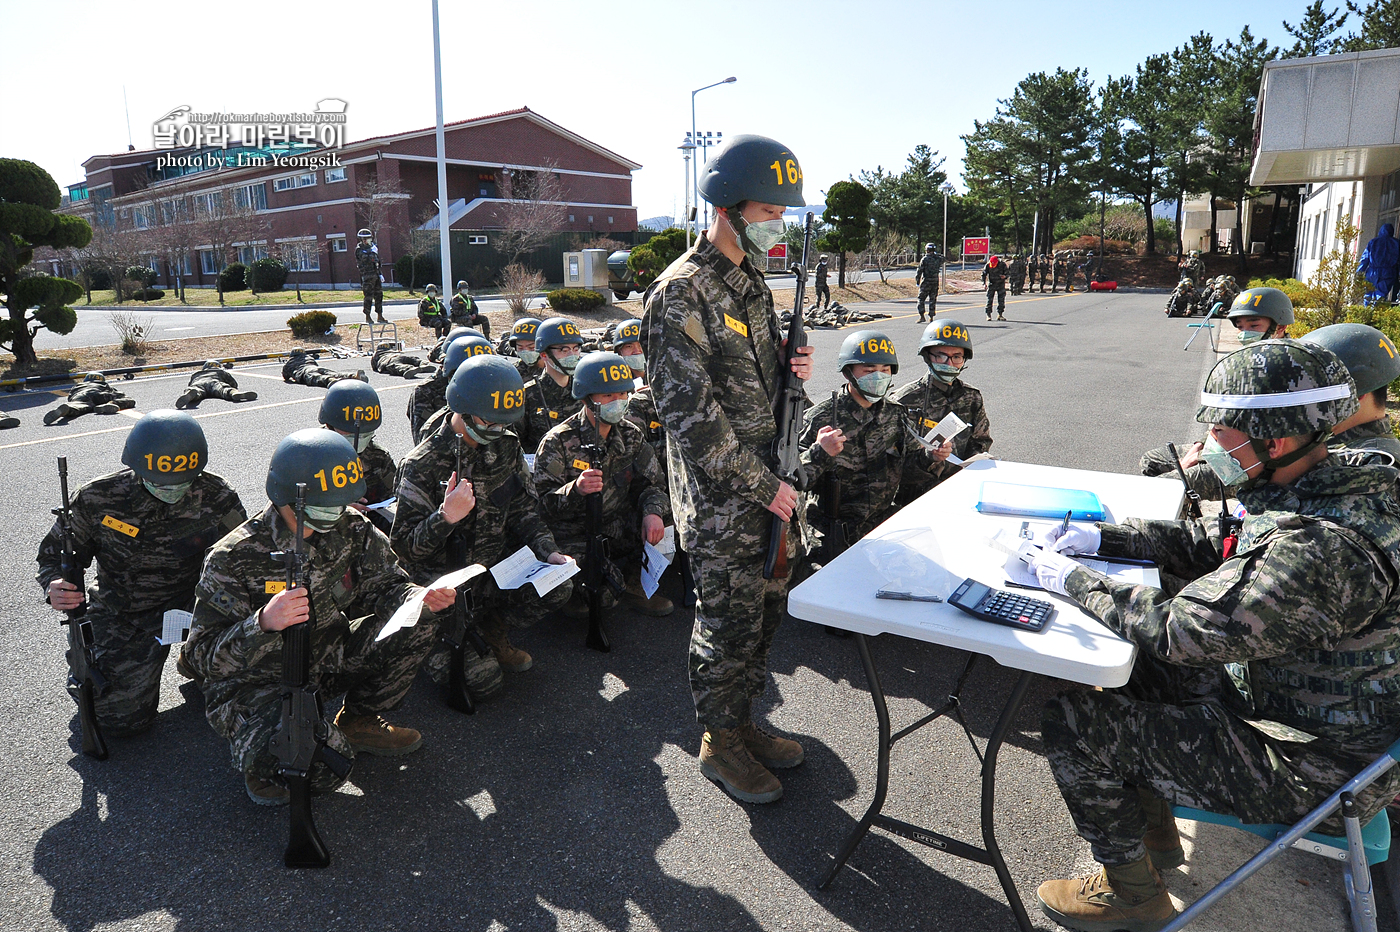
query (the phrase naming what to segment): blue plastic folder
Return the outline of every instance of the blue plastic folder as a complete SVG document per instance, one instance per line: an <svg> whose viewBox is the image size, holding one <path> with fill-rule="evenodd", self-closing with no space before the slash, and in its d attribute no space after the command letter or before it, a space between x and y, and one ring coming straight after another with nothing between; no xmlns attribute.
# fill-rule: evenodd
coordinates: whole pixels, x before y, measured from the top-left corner
<svg viewBox="0 0 1400 932"><path fill-rule="evenodd" d="M1052 488L987 481L982 484L976 510L985 514L1011 515L1063 519L1067 510L1075 520L1093 521L1105 521L1105 514L1096 493L1084 490Z"/></svg>

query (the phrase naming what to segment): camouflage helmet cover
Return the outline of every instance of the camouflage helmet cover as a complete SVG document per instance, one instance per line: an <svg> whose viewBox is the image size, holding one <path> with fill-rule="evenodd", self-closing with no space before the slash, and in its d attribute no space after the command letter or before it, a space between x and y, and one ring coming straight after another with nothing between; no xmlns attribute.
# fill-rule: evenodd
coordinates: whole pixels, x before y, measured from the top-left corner
<svg viewBox="0 0 1400 932"><path fill-rule="evenodd" d="M1306 435L1329 430L1358 410L1355 385L1343 362L1333 352L1318 345L1288 340L1264 340L1225 356L1212 368L1202 392L1196 421L1207 424L1218 424L1241 431L1252 439L1267 440Z"/></svg>

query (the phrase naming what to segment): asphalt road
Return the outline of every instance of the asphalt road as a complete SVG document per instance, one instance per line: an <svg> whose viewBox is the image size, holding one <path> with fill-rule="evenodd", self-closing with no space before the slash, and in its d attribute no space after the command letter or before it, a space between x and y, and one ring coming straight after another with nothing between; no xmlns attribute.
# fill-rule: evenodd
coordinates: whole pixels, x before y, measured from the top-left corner
<svg viewBox="0 0 1400 932"><path fill-rule="evenodd" d="M771 806L738 805L702 777L695 766L699 740L684 671L691 613L653 620L620 611L612 621L613 653L584 650L584 623L551 618L514 638L535 656L535 670L507 677L506 692L470 718L449 710L424 676L394 718L425 732L423 750L403 759L360 758L348 788L315 803L317 821L335 859L325 872L291 872L280 866L287 816L249 803L224 746L203 719L201 697L167 663L158 725L139 739L112 742L111 759L100 764L78 754L74 708L64 689L63 631L33 581L33 557L57 497L54 457L66 454L75 484L115 468L132 416L87 416L63 428L39 422L55 393L0 394L0 409L22 417L23 427L0 434L0 464L11 492L0 541L11 556L0 568L0 657L7 722L0 739L0 930L576 930L1005 930L1012 920L991 870L880 834L871 833L829 891L813 890L834 852L869 803L874 779L875 721L853 645L795 619L780 631L771 659L772 682L759 712L773 727L802 739L808 760L782 775L786 798ZM1181 353L1182 322L1164 320L1156 297L1070 295L1012 299L1006 323L987 323L966 296L942 302L971 328L977 352L966 378L986 394L997 456L1040 463L1129 472L1148 445L1195 436L1194 401L1211 353ZM1039 882L1089 865L1040 753L1039 708L1056 683L1038 678L1000 757L997 827L1002 850L1028 904ZM262 393L255 404L204 403L198 415L210 441L212 469L229 479L254 513L262 508L265 464L279 437L314 423L322 391L283 384L273 365L235 369L242 386ZM888 812L976 842L977 764L961 728L945 719L897 747ZM1339 875L1292 854L1270 883L1278 901L1249 894L1248 913L1222 911L1196 928L1340 929ZM962 666L957 652L885 636L874 642L895 720L910 722L942 699ZM963 707L973 738L984 743L1015 674L983 660L970 680ZM409 450L404 408L411 382L370 374L390 414L379 436L398 458ZM910 302L895 302L883 327L906 359L899 382L915 376L918 325ZM185 377L170 374L123 383L142 411L171 404ZM830 366L843 332L813 332L819 355L813 397L837 384ZM1222 834L1215 843L1244 856L1255 847ZM1203 875L1175 872L1173 886L1199 883Z"/></svg>

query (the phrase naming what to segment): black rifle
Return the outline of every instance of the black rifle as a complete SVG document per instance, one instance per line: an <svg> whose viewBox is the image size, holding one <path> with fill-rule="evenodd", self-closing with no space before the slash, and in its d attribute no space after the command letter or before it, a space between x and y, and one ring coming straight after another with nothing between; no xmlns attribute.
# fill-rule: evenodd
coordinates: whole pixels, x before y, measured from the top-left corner
<svg viewBox="0 0 1400 932"><path fill-rule="evenodd" d="M615 570L610 561L608 542L605 532L603 510L603 491L584 494L586 548L582 581L588 604L589 626L586 644L587 648L608 653L611 649L610 641L603 625L603 593L605 587L611 586L618 595L622 588L614 578ZM602 447L597 444L583 444L581 450L591 469L601 469L604 457Z"/></svg>
<svg viewBox="0 0 1400 932"><path fill-rule="evenodd" d="M1168 442L1167 447L1172 457L1178 476L1183 483L1190 508L1190 518L1199 519L1203 517L1203 511L1201 505L1201 497L1191 486L1180 460L1177 450L1174 443Z"/></svg>
<svg viewBox="0 0 1400 932"><path fill-rule="evenodd" d="M779 374L781 387L774 411L778 429L774 447L778 478L799 490L805 490L807 483L800 461L799 442L802 426L805 397L801 379L792 371L792 364L806 344L803 314L807 276L807 257L811 243L814 214L809 211L805 216L802 260L790 266L795 278L794 310L789 326ZM784 578L788 575L787 554L787 536L789 523L774 513L770 522L770 537L764 568L764 578Z"/></svg>
<svg viewBox="0 0 1400 932"><path fill-rule="evenodd" d="M834 461L827 474L824 499L825 513L829 520L829 526L827 542L827 558L828 562L845 551L849 546L840 516L841 498L841 483ZM833 391L830 427L834 430L838 427L837 408L839 391Z"/></svg>
<svg viewBox="0 0 1400 932"><path fill-rule="evenodd" d="M65 612L66 618L62 623L68 627L69 690L73 692L78 703L82 753L100 761L108 758L108 750L97 722L95 699L105 694L109 685L94 663L94 634L91 621L86 617L86 602ZM81 595L85 591L84 572L79 563L73 536L70 499L68 490L66 457L58 457L62 506L51 510L56 517L62 538L61 567L62 578L74 586Z"/></svg>
<svg viewBox="0 0 1400 932"><path fill-rule="evenodd" d="M270 557L284 568L285 592L300 586L307 590L309 616L306 621L282 629L281 721L270 747L278 760L278 771L289 791L290 835L283 862L288 868L327 867L330 863L330 855L314 824L311 806L310 770L318 760L342 777L348 775L352 762L326 745L329 734L318 689L309 685L311 660L311 628L316 621L309 585L308 561L304 537L305 483L297 483L296 516L292 550L273 552Z"/></svg>
<svg viewBox="0 0 1400 932"><path fill-rule="evenodd" d="M475 701L468 688L466 676L466 652L468 645L482 658L488 657L490 649L478 631L474 620L473 583L470 581L457 589L458 596L452 613L440 628L440 638L451 651L448 681L447 703L451 708L469 715L476 711ZM454 531L449 538L446 550L451 569L465 567L469 561L464 534ZM459 437L457 447L457 474L459 483L470 480L470 466L464 475L461 454L461 441Z"/></svg>

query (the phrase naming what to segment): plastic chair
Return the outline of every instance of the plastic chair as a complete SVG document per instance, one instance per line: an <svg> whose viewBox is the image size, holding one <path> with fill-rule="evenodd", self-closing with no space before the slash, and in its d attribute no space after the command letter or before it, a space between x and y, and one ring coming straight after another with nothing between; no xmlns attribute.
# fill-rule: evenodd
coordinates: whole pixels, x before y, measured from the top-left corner
<svg viewBox="0 0 1400 932"><path fill-rule="evenodd" d="M1236 817L1183 807L1172 807L1178 817L1234 827L1270 839L1270 844L1183 911L1163 932L1176 932L1186 927L1212 905L1265 865L1293 847L1342 862L1353 928L1357 932L1377 932L1376 902L1369 865L1385 862L1389 855L1391 829L1387 813L1383 810L1363 828L1359 821L1354 793L1372 784L1400 761L1400 741L1396 741L1387 751L1294 825L1244 824ZM1339 809L1342 813L1346 836L1329 836L1310 831Z"/></svg>

